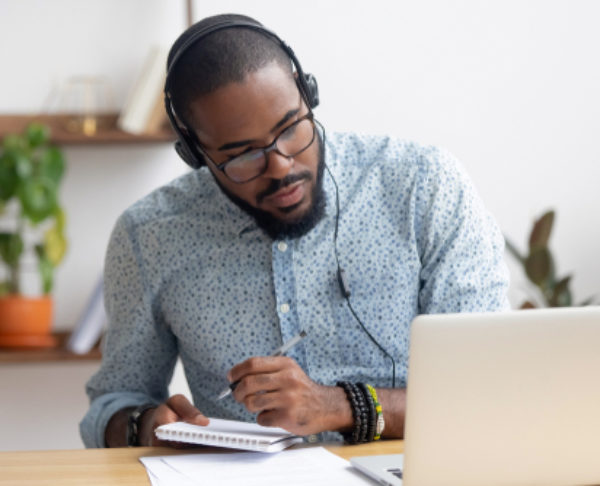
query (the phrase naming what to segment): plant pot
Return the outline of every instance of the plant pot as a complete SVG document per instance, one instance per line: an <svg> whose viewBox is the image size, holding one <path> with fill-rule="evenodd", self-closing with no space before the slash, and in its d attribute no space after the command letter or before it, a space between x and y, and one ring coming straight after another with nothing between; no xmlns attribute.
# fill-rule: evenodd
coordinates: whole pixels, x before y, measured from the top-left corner
<svg viewBox="0 0 600 486"><path fill-rule="evenodd" d="M0 298L0 347L50 347L56 345L56 340L50 333L52 325L52 315L53 311L52 298L48 296L38 297L26 297L19 295L11 295Z"/></svg>

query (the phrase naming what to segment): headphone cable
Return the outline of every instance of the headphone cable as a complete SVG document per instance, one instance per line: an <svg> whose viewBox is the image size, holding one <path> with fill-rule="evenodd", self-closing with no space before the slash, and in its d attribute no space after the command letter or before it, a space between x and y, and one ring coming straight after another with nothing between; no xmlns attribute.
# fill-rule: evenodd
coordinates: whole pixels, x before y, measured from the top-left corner
<svg viewBox="0 0 600 486"><path fill-rule="evenodd" d="M369 338L382 352L386 356L392 361L392 388L395 388L396 365L393 357L388 352L373 336L364 325L353 308L350 301L350 292L345 275L344 271L340 264L337 243L340 210L339 205L339 192L337 183L331 171L325 162L325 167L334 185L336 200L336 213L334 235L334 251L338 272L338 279L342 293L347 303L349 310ZM325 147L326 137L324 128L319 122L323 135L323 157L325 152Z"/></svg>

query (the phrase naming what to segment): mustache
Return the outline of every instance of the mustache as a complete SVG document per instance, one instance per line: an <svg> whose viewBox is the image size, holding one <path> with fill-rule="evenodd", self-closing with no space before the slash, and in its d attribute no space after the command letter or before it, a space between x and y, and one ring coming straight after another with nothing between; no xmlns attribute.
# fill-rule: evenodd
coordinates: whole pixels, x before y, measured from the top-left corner
<svg viewBox="0 0 600 486"><path fill-rule="evenodd" d="M282 179L276 179L272 180L268 187L263 191L262 191L256 196L257 204L259 204L267 197L275 193L281 189L294 183L302 180L311 181L312 179L312 174L308 171L298 173L294 174L289 174Z"/></svg>

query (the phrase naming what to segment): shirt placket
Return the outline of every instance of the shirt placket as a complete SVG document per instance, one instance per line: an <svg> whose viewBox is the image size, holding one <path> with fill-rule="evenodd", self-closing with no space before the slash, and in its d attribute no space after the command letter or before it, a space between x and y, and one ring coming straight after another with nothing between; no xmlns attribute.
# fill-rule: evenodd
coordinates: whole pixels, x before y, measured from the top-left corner
<svg viewBox="0 0 600 486"><path fill-rule="evenodd" d="M298 334L302 329L299 321L297 309L297 300L296 283L293 263L295 251L293 241L277 240L272 243L272 258L273 278L276 301L276 313L278 317L282 342L284 343L288 341ZM296 360L303 369L306 369L306 356L304 350L304 346L300 344L287 352L286 355Z"/></svg>

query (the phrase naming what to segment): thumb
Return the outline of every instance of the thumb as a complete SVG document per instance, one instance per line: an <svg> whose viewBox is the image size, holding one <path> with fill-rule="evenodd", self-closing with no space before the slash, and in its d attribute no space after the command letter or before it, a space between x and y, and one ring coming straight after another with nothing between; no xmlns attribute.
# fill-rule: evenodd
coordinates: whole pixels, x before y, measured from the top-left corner
<svg viewBox="0 0 600 486"><path fill-rule="evenodd" d="M169 407L178 416L180 420L197 425L205 426L209 424L209 419L202 414L184 395L179 394L171 397L166 402Z"/></svg>

